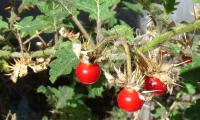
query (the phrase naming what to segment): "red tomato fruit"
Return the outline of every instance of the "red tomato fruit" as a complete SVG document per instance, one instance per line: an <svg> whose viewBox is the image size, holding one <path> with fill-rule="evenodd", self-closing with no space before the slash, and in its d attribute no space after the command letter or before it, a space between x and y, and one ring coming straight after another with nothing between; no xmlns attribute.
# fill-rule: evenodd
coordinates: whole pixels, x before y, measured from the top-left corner
<svg viewBox="0 0 200 120"><path fill-rule="evenodd" d="M144 85L144 89L150 91L155 91L152 93L157 94L162 94L166 92L167 88L165 84L161 81L160 80L160 79L153 77L146 77L145 80Z"/></svg>
<svg viewBox="0 0 200 120"><path fill-rule="evenodd" d="M80 62L77 67L76 70L76 75L79 81L84 84L92 84L94 83L99 79L101 72L99 65L95 63L94 64L88 63Z"/></svg>
<svg viewBox="0 0 200 120"><path fill-rule="evenodd" d="M143 103L143 102L139 97L138 91L137 93L135 90L131 89L122 88L124 89L120 91L117 97L117 101L119 108L120 108L125 111L128 112L134 112L138 110L142 107Z"/></svg>
<svg viewBox="0 0 200 120"><path fill-rule="evenodd" d="M182 60L187 64L188 64L192 62L192 58L188 56L182 55Z"/></svg>

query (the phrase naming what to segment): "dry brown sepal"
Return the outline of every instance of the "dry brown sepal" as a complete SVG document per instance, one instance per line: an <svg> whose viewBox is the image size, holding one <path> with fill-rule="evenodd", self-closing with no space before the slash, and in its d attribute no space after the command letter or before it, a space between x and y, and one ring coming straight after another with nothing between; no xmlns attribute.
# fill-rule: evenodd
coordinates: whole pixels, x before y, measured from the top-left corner
<svg viewBox="0 0 200 120"><path fill-rule="evenodd" d="M47 59L41 58L36 58L36 61L33 61L31 57L30 58L26 58L14 59L14 64L10 64L9 68L10 68L12 72L10 74L6 74L9 75L11 80L12 80L13 83L16 83L18 78L21 78L26 76L27 74L28 76L28 67L29 67L34 71L32 72L37 73L39 72L47 69L51 59L51 57L45 58Z"/></svg>
<svg viewBox="0 0 200 120"><path fill-rule="evenodd" d="M70 40L78 39L80 37L80 33L78 32L79 33L75 33L71 30L65 29L67 28L62 27L61 29L60 27L59 33L62 37L67 38Z"/></svg>
<svg viewBox="0 0 200 120"><path fill-rule="evenodd" d="M159 50L152 51L157 53L149 53L148 57L147 58L144 54L137 50L136 52L135 59L135 63L139 68L142 72L143 73L147 76L154 77L160 79L163 83L167 85L167 89L170 94L172 93L174 85L179 85L176 82L176 77L178 77L179 76L174 76L172 70L175 66L174 64L168 63L163 63L163 58L160 58L158 51Z"/></svg>

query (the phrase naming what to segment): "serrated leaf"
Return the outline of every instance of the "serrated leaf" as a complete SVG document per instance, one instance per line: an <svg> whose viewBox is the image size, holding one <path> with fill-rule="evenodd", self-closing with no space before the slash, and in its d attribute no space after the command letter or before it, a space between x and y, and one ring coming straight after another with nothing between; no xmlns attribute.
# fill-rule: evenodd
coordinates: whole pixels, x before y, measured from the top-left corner
<svg viewBox="0 0 200 120"><path fill-rule="evenodd" d="M120 37L126 38L130 41L132 41L134 39L133 32L132 28L126 25L118 25L114 26L110 31L109 29L108 34L112 35L116 35Z"/></svg>
<svg viewBox="0 0 200 120"><path fill-rule="evenodd" d="M33 21L33 17L31 16L26 17L24 18L19 22L15 25L16 28L21 31L21 36L24 37L28 36L28 35L32 36L32 35L36 34L37 31L43 30L48 27L48 21L43 20L44 18L44 17L42 14L41 16L37 16Z"/></svg>
<svg viewBox="0 0 200 120"><path fill-rule="evenodd" d="M59 47L55 54L57 58L50 63L50 80L53 84L59 76L64 75L70 74L73 68L75 68L77 66L78 60L76 56L72 50L72 43L68 41L69 42L63 42Z"/></svg>
<svg viewBox="0 0 200 120"><path fill-rule="evenodd" d="M2 16L0 16L0 29L4 28L8 28L8 24L2 20Z"/></svg>
<svg viewBox="0 0 200 120"><path fill-rule="evenodd" d="M57 109L61 109L65 107L66 107L67 103L68 103L68 101L72 99L74 95L74 89L70 87L66 86L59 87L58 89L48 86L47 87L41 86L39 88L38 86L37 92L39 93L43 93L47 98L47 102L50 103L48 104L53 106Z"/></svg>
<svg viewBox="0 0 200 120"><path fill-rule="evenodd" d="M176 2L176 0L165 0L164 3L165 10L167 14L171 13L175 10L177 9L174 7L180 3Z"/></svg>
<svg viewBox="0 0 200 120"><path fill-rule="evenodd" d="M115 12L109 8L112 8L112 6L116 5L121 1L119 0L99 0L100 15L100 19L103 21L113 17L115 14ZM76 0L77 6L78 9L90 13L89 17L94 20L98 19L97 18L98 13L97 12L97 4L95 0Z"/></svg>
<svg viewBox="0 0 200 120"><path fill-rule="evenodd" d="M143 11L143 6L139 3L132 3L123 1L123 4L129 9L137 13L142 13Z"/></svg>
<svg viewBox="0 0 200 120"><path fill-rule="evenodd" d="M91 88L89 91L88 97L94 98L98 96L102 96L103 91L104 91L103 87L100 87L96 88Z"/></svg>
<svg viewBox="0 0 200 120"><path fill-rule="evenodd" d="M74 92L73 88L68 87L66 86L62 86L64 87L59 87L58 91L59 89L59 93L54 96L56 96L58 100L56 104L56 108L58 109L62 109L63 108L67 105L67 101L72 99L73 95L74 97Z"/></svg>

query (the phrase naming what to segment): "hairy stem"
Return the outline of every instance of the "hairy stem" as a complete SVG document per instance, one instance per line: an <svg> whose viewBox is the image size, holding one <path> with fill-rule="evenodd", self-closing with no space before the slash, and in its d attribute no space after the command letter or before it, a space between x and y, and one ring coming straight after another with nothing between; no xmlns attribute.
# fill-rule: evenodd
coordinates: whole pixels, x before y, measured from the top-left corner
<svg viewBox="0 0 200 120"><path fill-rule="evenodd" d="M146 45L140 48L139 48L142 52L146 52L151 49L155 46L168 40L170 40L170 38L176 35L181 34L183 33L192 31L197 29L200 28L200 21L197 21L191 24L186 25L178 27L170 31L164 33L156 37L150 42Z"/></svg>
<svg viewBox="0 0 200 120"><path fill-rule="evenodd" d="M123 44L123 46L125 50L126 55L127 67L127 73L128 77L130 77L132 73L131 60L131 56L129 47L127 43Z"/></svg>
<svg viewBox="0 0 200 120"><path fill-rule="evenodd" d="M89 41L90 45L94 48L95 46L94 42L88 33L83 26L75 16L72 16L72 19L82 33L85 38Z"/></svg>
<svg viewBox="0 0 200 120"><path fill-rule="evenodd" d="M97 15L96 28L97 35L96 36L96 41L99 42L102 40L101 28L101 24L100 13L100 8L99 3L100 5L99 0L96 0L97 11Z"/></svg>
<svg viewBox="0 0 200 120"><path fill-rule="evenodd" d="M24 57L30 57L30 56L34 58L37 57L46 57L52 55L53 57L55 53L55 49L51 48L48 48L44 50L40 50L29 53L24 53ZM4 50L0 50L0 58L8 59L13 58L20 58L21 57L21 53L19 52L13 52Z"/></svg>

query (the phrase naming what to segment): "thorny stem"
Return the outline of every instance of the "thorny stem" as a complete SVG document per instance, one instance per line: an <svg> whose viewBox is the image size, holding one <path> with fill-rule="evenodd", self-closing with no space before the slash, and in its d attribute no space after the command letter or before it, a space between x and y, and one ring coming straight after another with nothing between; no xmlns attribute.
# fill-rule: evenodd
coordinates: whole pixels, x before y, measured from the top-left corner
<svg viewBox="0 0 200 120"><path fill-rule="evenodd" d="M56 2L60 2L59 3L66 11L67 12L70 14L73 21L77 26L82 33L86 40L87 39L88 40L92 48L93 47L94 49L95 45L93 39L92 39L86 30L83 26L79 21L67 7L59 0Z"/></svg>
<svg viewBox="0 0 200 120"><path fill-rule="evenodd" d="M97 45L94 50L96 50L100 48L106 44L119 38L119 36L111 36L109 37L108 37L103 40L98 44Z"/></svg>
<svg viewBox="0 0 200 120"><path fill-rule="evenodd" d="M32 58L39 57L46 57L51 55L52 56L56 55L55 54L55 52L56 50L52 48L48 48L44 50L40 50L29 53L24 53L24 57L27 58L31 56ZM21 57L21 53L19 52L13 52L4 50L0 50L0 58L8 59L13 58L20 58Z"/></svg>
<svg viewBox="0 0 200 120"><path fill-rule="evenodd" d="M24 58L24 49L22 40L19 32L17 30L16 35L16 37L20 46L20 49L21 57Z"/></svg>
<svg viewBox="0 0 200 120"><path fill-rule="evenodd" d="M126 55L127 67L127 71L128 79L130 77L132 73L131 60L131 56L129 47L127 43L123 44L123 46L125 50Z"/></svg>
<svg viewBox="0 0 200 120"><path fill-rule="evenodd" d="M101 24L100 13L100 8L99 3L100 5L99 0L94 0L96 1L97 11L97 15L96 28L97 33L96 38L97 43L98 42L102 40L101 28Z"/></svg>
<svg viewBox="0 0 200 120"><path fill-rule="evenodd" d="M178 27L179 28L174 28L173 30L166 32L154 38L153 40L143 47L139 48L139 50L143 51L141 52L146 52L151 49L155 46L168 40L170 40L170 38L176 35L181 34L183 33L192 31L197 29L200 28L200 22L199 20L195 22L194 23Z"/></svg>

